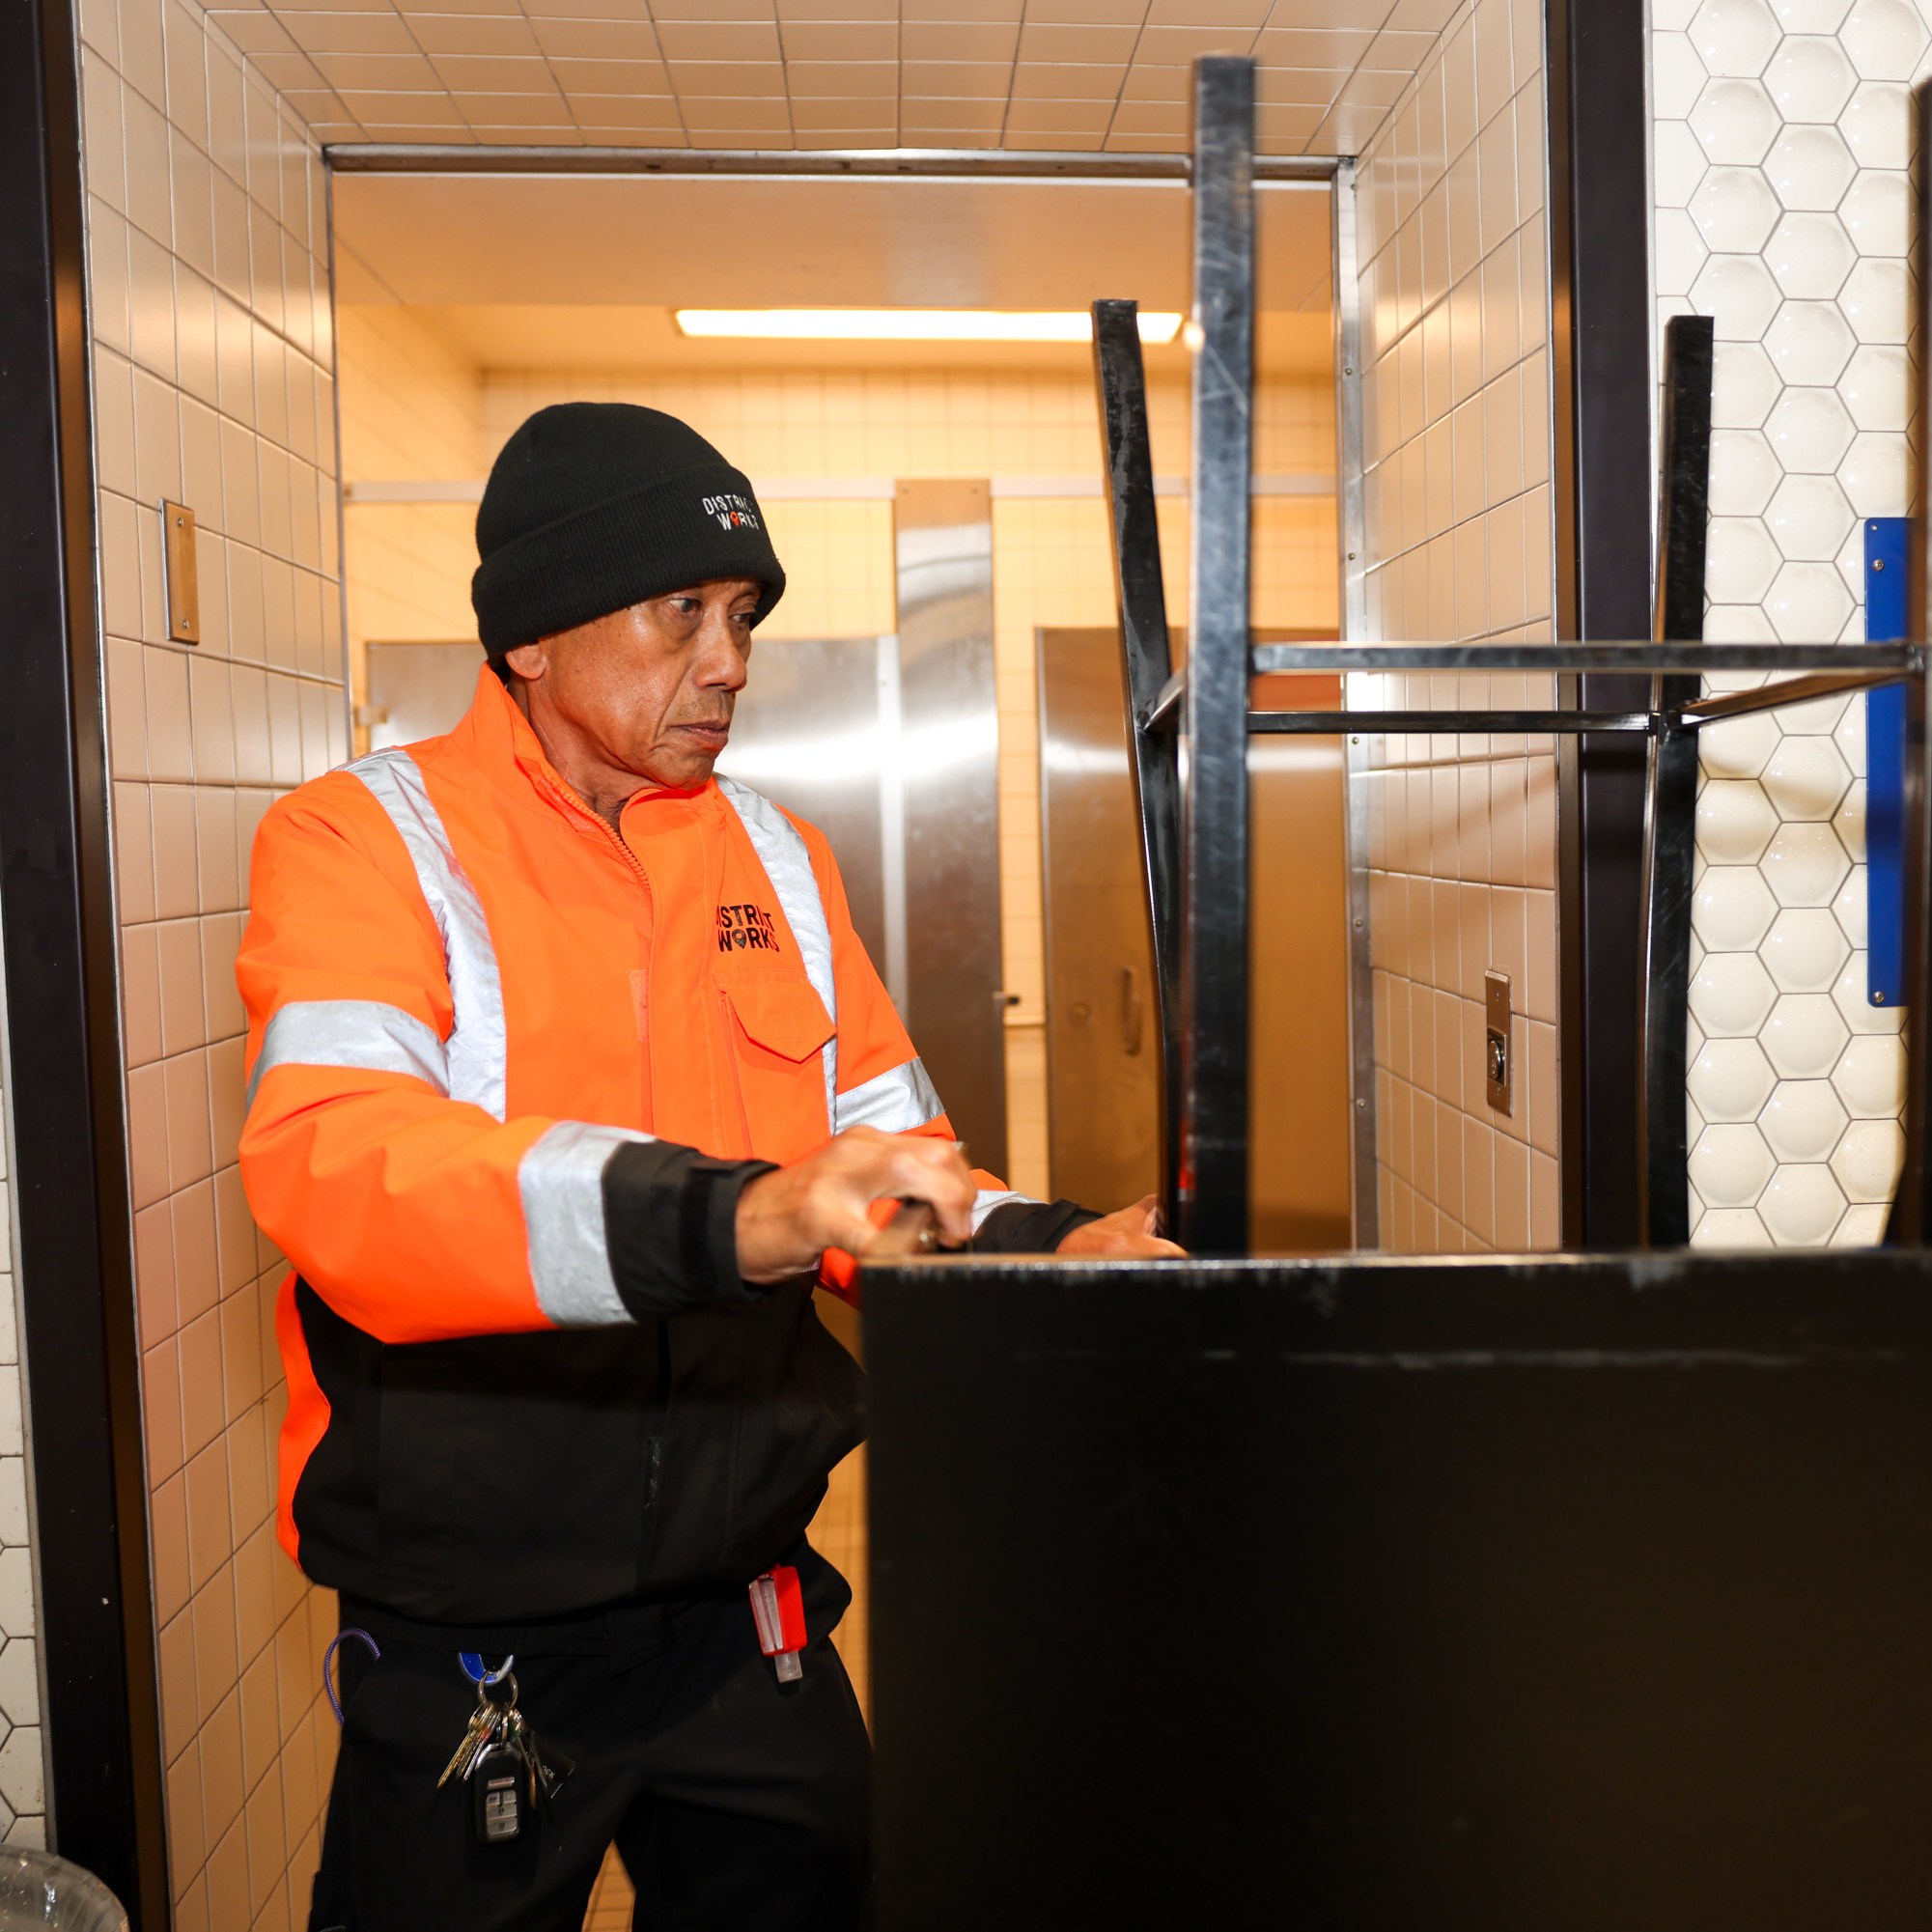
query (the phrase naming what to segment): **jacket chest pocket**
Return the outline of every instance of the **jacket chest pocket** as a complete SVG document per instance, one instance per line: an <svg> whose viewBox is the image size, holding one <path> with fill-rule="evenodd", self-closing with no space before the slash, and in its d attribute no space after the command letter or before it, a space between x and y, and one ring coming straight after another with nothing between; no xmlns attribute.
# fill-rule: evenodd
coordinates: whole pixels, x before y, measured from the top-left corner
<svg viewBox="0 0 1932 1932"><path fill-rule="evenodd" d="M719 987L749 1150L760 1158L783 1162L800 1157L822 1144L830 1133L824 1050L835 1029L819 993L803 977L746 977L722 982Z"/></svg>

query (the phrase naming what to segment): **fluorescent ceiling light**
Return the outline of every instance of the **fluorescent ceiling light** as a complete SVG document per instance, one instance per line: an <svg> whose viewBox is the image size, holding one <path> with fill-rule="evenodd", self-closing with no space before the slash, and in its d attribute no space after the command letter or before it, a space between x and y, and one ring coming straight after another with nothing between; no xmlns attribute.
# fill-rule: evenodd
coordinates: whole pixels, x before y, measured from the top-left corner
<svg viewBox="0 0 1932 1932"><path fill-rule="evenodd" d="M936 341L1083 344L1092 341L1091 316L1085 312L1007 312L984 310L853 309L774 309L743 310L678 309L674 314L679 330L687 337L813 340ZM1178 313L1140 313L1136 319L1142 342L1166 345L1179 333L1183 318Z"/></svg>

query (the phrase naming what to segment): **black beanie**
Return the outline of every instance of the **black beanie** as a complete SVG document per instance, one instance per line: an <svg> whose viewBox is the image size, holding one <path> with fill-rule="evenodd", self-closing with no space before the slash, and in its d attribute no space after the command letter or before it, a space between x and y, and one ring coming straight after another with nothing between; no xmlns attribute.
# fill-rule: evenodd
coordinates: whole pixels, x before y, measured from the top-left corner
<svg viewBox="0 0 1932 1932"><path fill-rule="evenodd" d="M470 587L481 642L491 657L678 589L719 578L751 578L764 587L753 621L762 621L782 595L786 582L747 479L688 425L663 412L630 404L576 402L547 406L528 418L509 438L492 467L475 521L479 563Z"/></svg>

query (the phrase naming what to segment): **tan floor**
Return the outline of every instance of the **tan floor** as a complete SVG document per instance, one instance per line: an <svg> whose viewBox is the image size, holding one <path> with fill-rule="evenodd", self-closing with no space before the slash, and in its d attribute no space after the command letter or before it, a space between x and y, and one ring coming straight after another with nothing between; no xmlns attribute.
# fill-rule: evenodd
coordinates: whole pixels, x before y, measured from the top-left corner
<svg viewBox="0 0 1932 1932"><path fill-rule="evenodd" d="M633 1894L614 1847L606 1855L604 1865L598 1879L584 1925L584 1932L630 1932Z"/></svg>
<svg viewBox="0 0 1932 1932"><path fill-rule="evenodd" d="M833 1470L827 1495L808 1532L813 1546L848 1578L854 1592L854 1602L833 1638L869 1720L869 1634L866 1555L865 1451L861 1446ZM583 1932L629 1932L634 1894L614 1848L608 1853L595 1888Z"/></svg>

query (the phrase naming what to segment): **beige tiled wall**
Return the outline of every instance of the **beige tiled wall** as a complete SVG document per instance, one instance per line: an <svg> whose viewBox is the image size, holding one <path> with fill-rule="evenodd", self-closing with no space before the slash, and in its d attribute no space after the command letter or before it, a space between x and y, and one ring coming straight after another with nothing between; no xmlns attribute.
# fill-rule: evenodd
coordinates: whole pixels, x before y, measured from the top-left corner
<svg viewBox="0 0 1932 1932"><path fill-rule="evenodd" d="M1819 0L1806 5L1663 0L1651 9L1657 319L1683 312L1714 316L1717 335L1706 635L1713 640L1815 642L1863 635L1863 519L1908 511L1910 83L1925 74L1931 39L1923 0ZM1744 719L1702 735L1688 1092L1694 1244L1720 1247L1877 1243L1901 1162L1905 1051L1900 1011L1869 1003L1865 956L1864 700L1854 696Z"/></svg>
<svg viewBox="0 0 1932 1932"><path fill-rule="evenodd" d="M333 1603L308 1586L274 1543L274 1448L284 1397L271 1323L280 1261L250 1223L237 1170L244 1024L233 975L253 827L275 796L334 764L347 749L340 652L331 334L319 154L301 126L217 28L181 0L93 0L83 8L82 89L100 559L139 1311L171 1864L179 1925L210 1932L301 1921L334 1742L317 1670ZM184 500L198 516L202 641L172 645L162 605L160 499Z"/></svg>
<svg viewBox="0 0 1932 1932"><path fill-rule="evenodd" d="M482 470L482 373L452 351L406 307L346 306L340 313L339 365L350 374L342 385L342 472L345 485L372 479L474 479ZM365 700L366 643L372 638L395 643L473 636L467 583L475 565L473 505L395 505L375 514L357 509L345 517L345 570L351 680L356 703Z"/></svg>
<svg viewBox="0 0 1932 1932"><path fill-rule="evenodd" d="M1542 9L1531 0L1475 0L1457 9L1427 64L1361 159L1360 182L1369 634L1413 640L1548 639L1554 606ZM1380 1215L1383 1246L1407 1251L1552 1247L1558 1244L1554 755L1548 740L1442 734L1374 742L1369 791ZM1547 679L1359 679L1351 680L1352 704L1553 703ZM1488 1107L1481 1071L1483 972L1493 966L1512 977L1517 1075L1513 1114Z"/></svg>
<svg viewBox="0 0 1932 1932"><path fill-rule="evenodd" d="M27 1478L23 1376L20 1362L18 1305L13 1244L13 1155L11 1126L4 1086L6 1075L4 994L0 994L0 1843L41 1845L46 1842L45 1760L42 1729L34 1539Z"/></svg>
<svg viewBox="0 0 1932 1932"><path fill-rule="evenodd" d="M480 469L530 410L565 398L623 398L689 419L753 476L808 478L925 476L1086 477L1099 474L1098 434L1090 376L1072 367L1063 372L798 371L660 379L619 372L484 373ZM1035 628L1111 624L1115 612L1106 508L1099 498L1007 498L994 503L995 658L1000 725L1001 869L1005 985L1022 995L1008 1020L1009 1180L1037 1192L1047 1183ZM401 478L449 475L459 453L462 379L434 359L434 340L402 311L346 312L343 345L345 473ZM771 500L767 513L789 574L788 594L760 634L769 647L790 637L879 633L894 624L891 504L881 501ZM388 635L364 609L432 613L445 628L403 635L472 636L466 595L472 510L354 506L348 516L351 638ZM1320 627L1335 622L1335 540L1331 497L1265 497L1256 504L1256 616L1265 626ZM1325 378L1262 384L1258 404L1256 466L1265 473L1325 472L1332 467L1332 389ZM1185 473L1189 459L1187 384L1179 371L1151 384L1155 460L1162 473ZM359 439L365 415L400 422L383 398L428 373L443 400L406 449ZM1170 614L1184 621L1187 591L1186 507L1162 500Z"/></svg>

